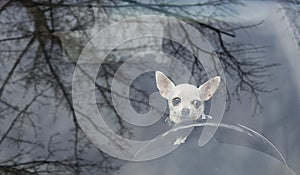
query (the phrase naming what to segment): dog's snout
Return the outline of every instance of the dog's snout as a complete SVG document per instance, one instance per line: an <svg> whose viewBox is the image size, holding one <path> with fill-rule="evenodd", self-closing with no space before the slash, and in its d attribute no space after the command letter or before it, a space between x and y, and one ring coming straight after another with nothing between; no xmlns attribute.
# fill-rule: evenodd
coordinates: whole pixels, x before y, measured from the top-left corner
<svg viewBox="0 0 300 175"><path fill-rule="evenodd" d="M183 116L184 115L189 115L190 111L191 110L187 108L183 108L181 112Z"/></svg>

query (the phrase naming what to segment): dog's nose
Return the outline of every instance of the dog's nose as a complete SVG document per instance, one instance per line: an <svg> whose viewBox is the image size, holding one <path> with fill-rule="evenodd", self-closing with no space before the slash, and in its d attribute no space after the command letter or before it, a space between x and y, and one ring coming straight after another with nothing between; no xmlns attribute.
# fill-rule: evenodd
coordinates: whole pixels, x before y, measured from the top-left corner
<svg viewBox="0 0 300 175"><path fill-rule="evenodd" d="M191 110L187 108L183 108L181 112L183 116L184 115L189 115L190 111Z"/></svg>

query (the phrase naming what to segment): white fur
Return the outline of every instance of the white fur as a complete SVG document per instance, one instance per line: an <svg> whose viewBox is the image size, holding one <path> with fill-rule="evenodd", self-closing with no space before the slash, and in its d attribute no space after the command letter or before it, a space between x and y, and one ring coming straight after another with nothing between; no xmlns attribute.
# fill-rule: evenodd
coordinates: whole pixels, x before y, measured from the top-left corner
<svg viewBox="0 0 300 175"><path fill-rule="evenodd" d="M211 117L207 117L203 114L204 110L205 101L209 100L213 95L216 91L219 85L221 80L219 76L214 77L203 84L198 88L196 86L189 84L182 84L176 85L166 76L160 71L155 72L157 86L162 97L167 98L170 111L169 119L171 122L178 123L184 120L184 119L195 120L202 118L210 119ZM171 101L176 97L181 98L181 102L179 104L174 106ZM183 117L182 112L183 108L190 109L190 114L189 112L188 116ZM199 108L195 108L192 102L195 100L202 102Z"/></svg>

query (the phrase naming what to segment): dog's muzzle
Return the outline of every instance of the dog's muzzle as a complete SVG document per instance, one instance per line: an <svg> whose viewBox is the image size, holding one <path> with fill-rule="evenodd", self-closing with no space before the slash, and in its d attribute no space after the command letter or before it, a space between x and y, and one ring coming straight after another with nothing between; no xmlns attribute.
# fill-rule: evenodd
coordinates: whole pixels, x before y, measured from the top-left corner
<svg viewBox="0 0 300 175"><path fill-rule="evenodd" d="M181 112L182 116L186 116L185 117L189 115L190 113L190 109L186 108L183 108Z"/></svg>

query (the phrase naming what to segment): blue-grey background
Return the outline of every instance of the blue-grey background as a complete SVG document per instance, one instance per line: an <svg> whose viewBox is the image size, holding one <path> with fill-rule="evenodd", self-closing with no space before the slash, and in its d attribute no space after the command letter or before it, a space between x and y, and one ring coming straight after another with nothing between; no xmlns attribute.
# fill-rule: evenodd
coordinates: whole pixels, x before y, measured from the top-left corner
<svg viewBox="0 0 300 175"><path fill-rule="evenodd" d="M279 160L256 149L235 145L219 143L215 138L203 147L198 147L198 139L202 128L195 129L187 141L172 153L158 159L144 162L128 162L111 157L95 147L78 127L72 106L71 92L72 78L77 57L86 41L92 36L94 30L100 30L109 23L103 18L107 18L113 22L124 18L141 14L157 14L174 16L188 21L208 37L224 64L228 93L228 107L222 122L240 124L248 127L260 133L271 141L284 156L289 166L296 174L300 174L300 126L300 107L299 95L300 81L300 62L298 26L299 4L297 0L286 3L278 1L189 1L185 2L177 1L71 1L12 1L6 0L0 2L0 100L0 173L5 174L148 174L286 174L293 174ZM117 49L109 55L106 62L99 71L96 95L99 108L109 125L119 134L125 137L137 140L145 140L153 138L170 127L164 123L164 118L154 125L146 128L133 126L123 121L115 114L111 105L109 86L114 73L121 64L135 52L147 50L143 47L126 48L126 42L123 48ZM156 90L153 71L138 78L132 86L130 96L133 107L141 113L149 111L148 96ZM201 65L195 66L193 55L169 41L164 40L160 46L153 46L179 59L191 69L198 85L207 80ZM217 31L192 22L191 19L196 20L235 35L235 38L222 33L222 40L229 52L228 54L221 46ZM253 67L256 71L242 87L237 86L241 79L241 71L249 72ZM72 34L83 30L86 35L73 36ZM105 10L95 15L93 7ZM253 82L254 91L246 84ZM104 20L99 22L98 14ZM95 23L99 24L95 29ZM241 70L235 70L240 66ZM236 137L238 143L240 138Z"/></svg>

